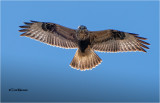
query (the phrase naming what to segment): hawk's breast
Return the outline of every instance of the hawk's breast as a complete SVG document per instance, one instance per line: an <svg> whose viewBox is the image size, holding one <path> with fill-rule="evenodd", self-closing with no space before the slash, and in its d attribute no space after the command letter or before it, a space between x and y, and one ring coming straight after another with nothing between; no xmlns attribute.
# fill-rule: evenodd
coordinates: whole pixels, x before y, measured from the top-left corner
<svg viewBox="0 0 160 103"><path fill-rule="evenodd" d="M79 49L82 50L80 51L84 53L86 49L88 46L89 45L91 44L90 41L89 37L88 39L84 40L79 40L78 43Z"/></svg>

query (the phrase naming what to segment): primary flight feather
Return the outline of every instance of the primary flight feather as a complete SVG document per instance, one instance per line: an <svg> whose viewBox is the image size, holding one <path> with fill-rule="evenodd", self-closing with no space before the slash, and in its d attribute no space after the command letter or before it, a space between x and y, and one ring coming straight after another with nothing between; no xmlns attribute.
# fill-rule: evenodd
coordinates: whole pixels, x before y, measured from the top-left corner
<svg viewBox="0 0 160 103"><path fill-rule="evenodd" d="M19 26L24 29L18 31L23 32L25 32L19 36L25 36L42 42L51 45L59 47L71 49L72 48L78 48L72 61L70 64L71 67L74 68L82 70L89 70L95 67L103 61L99 58L99 56L93 51L110 52L118 52L137 51L141 51L146 52L145 48L146 49L150 49L145 45L150 45L150 44L142 40L146 40L146 38L140 37L136 34L119 31L110 29L101 31L88 31L86 27L82 25L77 28L79 29L76 30L65 27L54 23L44 22L30 21L32 22L24 22L25 26Z"/></svg>

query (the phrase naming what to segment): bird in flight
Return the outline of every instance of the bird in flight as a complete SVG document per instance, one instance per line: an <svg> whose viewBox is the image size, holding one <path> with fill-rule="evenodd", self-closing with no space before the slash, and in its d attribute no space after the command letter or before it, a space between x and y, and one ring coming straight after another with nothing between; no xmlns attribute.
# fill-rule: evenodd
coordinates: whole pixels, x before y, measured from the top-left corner
<svg viewBox="0 0 160 103"><path fill-rule="evenodd" d="M69 49L77 49L75 55L70 64L71 67L81 71L90 70L98 65L102 62L101 58L93 51L108 52L120 52L135 51L139 51L146 52L145 48L146 49L150 49L145 45L150 45L149 43L145 42L146 38L140 37L139 38L138 34L130 33L111 29L99 31L88 31L86 27L82 25L77 28L79 29L71 29L54 23L46 22L30 21L32 22L24 22L25 26L21 26L19 27L24 29L18 31L22 32L24 33L19 36L25 36L53 46Z"/></svg>

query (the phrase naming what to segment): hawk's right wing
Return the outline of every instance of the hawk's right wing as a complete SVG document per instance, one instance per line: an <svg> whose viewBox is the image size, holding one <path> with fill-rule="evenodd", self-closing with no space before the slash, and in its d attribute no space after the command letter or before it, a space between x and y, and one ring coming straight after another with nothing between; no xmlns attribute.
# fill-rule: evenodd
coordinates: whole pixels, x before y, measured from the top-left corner
<svg viewBox="0 0 160 103"><path fill-rule="evenodd" d="M65 27L54 23L41 22L31 21L31 23L27 23L25 22L26 25L24 26L20 26L20 27L25 29L20 30L18 31L23 32L25 32L19 36L24 36L29 37L36 40L40 41L44 43L46 43L50 45L56 46L64 48L75 48L79 47L77 46L76 31L76 30L68 28Z"/></svg>

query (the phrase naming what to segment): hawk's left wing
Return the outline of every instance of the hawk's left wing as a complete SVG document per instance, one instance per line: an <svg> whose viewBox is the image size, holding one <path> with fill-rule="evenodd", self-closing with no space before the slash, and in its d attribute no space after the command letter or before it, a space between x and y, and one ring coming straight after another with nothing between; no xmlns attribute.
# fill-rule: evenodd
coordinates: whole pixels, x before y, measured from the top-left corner
<svg viewBox="0 0 160 103"><path fill-rule="evenodd" d="M141 40L146 40L146 38L140 37L139 38L138 34L134 34L120 31L116 30L105 30L103 31L96 31L90 32L91 38L91 44L94 50L105 52L118 52L135 51L140 51L147 52L143 49L145 48L146 49L150 49L145 45L151 45L148 43Z"/></svg>
<svg viewBox="0 0 160 103"><path fill-rule="evenodd" d="M77 45L77 40L75 34L76 36L76 30L65 27L54 23L42 22L30 21L32 22L28 23L25 22L26 25L24 26L20 26L20 27L25 29L20 30L18 31L23 32L25 32L19 36L25 36L42 42L50 45L55 46L66 48L75 48L79 47Z"/></svg>

